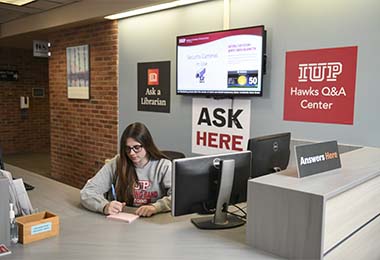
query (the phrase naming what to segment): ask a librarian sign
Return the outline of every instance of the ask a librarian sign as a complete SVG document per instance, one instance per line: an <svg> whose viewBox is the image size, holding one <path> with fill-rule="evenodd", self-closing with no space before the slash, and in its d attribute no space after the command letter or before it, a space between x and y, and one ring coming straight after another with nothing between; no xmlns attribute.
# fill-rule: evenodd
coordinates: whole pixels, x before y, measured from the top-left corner
<svg viewBox="0 0 380 260"><path fill-rule="evenodd" d="M344 124L353 124L357 55L357 46L348 47L295 51L286 52L285 84L284 107L284 120Z"/></svg>
<svg viewBox="0 0 380 260"><path fill-rule="evenodd" d="M138 111L145 111L166 113L170 113L170 61L162 61L158 62L154 62L138 63L138 98L137 96Z"/></svg>

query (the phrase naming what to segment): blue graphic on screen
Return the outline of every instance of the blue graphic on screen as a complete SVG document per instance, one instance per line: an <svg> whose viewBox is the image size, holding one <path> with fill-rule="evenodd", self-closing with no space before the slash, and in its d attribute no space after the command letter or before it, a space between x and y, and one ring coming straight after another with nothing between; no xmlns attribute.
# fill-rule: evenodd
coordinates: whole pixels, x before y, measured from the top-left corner
<svg viewBox="0 0 380 260"><path fill-rule="evenodd" d="M238 71L228 71L228 76L227 80L228 88L240 88L244 87L249 88L258 88L258 71L256 70L240 70Z"/></svg>
<svg viewBox="0 0 380 260"><path fill-rule="evenodd" d="M203 83L205 82L204 78L205 79L206 68L201 69L199 72L196 73L196 78L199 78L199 83Z"/></svg>

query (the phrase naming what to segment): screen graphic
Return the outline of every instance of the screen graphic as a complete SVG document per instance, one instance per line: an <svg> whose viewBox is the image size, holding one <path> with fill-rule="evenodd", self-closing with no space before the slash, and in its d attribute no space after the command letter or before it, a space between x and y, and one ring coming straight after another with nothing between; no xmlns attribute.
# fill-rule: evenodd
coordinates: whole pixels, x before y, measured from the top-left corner
<svg viewBox="0 0 380 260"><path fill-rule="evenodd" d="M262 95L262 77L264 54L264 34L265 36L264 26L258 26L246 28L238 29L183 36L177 36L177 94L237 94Z"/></svg>

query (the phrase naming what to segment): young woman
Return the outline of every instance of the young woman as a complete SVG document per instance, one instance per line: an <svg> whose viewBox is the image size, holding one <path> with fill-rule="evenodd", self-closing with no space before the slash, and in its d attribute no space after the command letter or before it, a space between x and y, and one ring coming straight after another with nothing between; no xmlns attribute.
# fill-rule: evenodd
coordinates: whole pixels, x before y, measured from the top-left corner
<svg viewBox="0 0 380 260"><path fill-rule="evenodd" d="M135 213L141 216L151 216L156 213L170 211L171 207L171 161L167 159L157 148L147 127L141 123L133 123L126 128L123 133L120 142L120 152L115 157L105 164L95 176L87 181L80 193L81 204L85 207L90 210L107 214L116 214L120 212L125 205L138 207Z"/></svg>

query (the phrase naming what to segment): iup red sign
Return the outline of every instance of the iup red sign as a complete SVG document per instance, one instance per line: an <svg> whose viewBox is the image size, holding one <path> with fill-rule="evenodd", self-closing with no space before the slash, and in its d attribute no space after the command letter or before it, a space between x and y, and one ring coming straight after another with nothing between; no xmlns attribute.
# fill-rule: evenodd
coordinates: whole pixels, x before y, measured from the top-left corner
<svg viewBox="0 0 380 260"><path fill-rule="evenodd" d="M286 53L285 84L284 107L284 120L344 124L353 124L356 74L357 52L357 45L351 47L331 48L314 50L290 51Z"/></svg>

